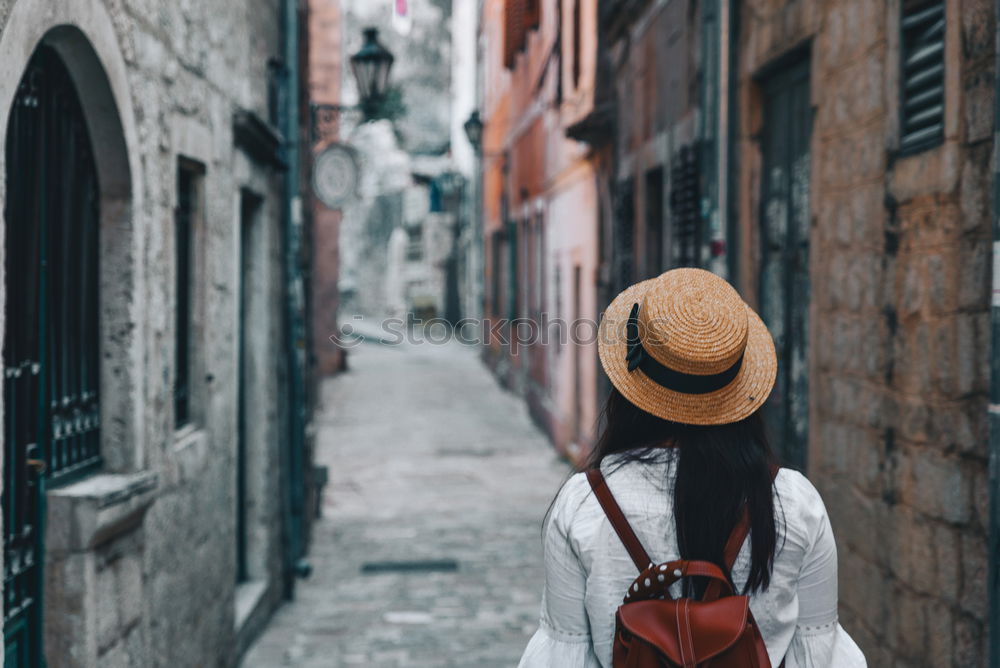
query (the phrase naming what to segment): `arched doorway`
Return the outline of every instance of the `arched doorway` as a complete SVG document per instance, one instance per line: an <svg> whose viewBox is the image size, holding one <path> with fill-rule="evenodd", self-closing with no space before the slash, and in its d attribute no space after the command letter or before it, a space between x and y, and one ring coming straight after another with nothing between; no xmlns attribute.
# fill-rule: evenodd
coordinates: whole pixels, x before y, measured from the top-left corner
<svg viewBox="0 0 1000 668"><path fill-rule="evenodd" d="M44 492L46 485L66 481L101 464L100 445L99 217L100 193L91 141L76 86L57 50L43 44L35 51L22 78L10 112L5 140L6 192L4 211L6 273L6 332L3 349L4 385L4 475L3 494L5 566L4 599L5 658L7 667L41 666Z"/></svg>

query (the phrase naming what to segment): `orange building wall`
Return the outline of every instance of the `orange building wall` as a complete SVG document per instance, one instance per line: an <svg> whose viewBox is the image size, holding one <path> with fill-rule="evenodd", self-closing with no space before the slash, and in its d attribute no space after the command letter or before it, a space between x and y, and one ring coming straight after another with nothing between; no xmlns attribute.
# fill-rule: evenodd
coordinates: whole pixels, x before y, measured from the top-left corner
<svg viewBox="0 0 1000 668"><path fill-rule="evenodd" d="M514 284L521 295L521 307L516 315L548 319L585 320L580 341L571 341L565 328L562 337L513 350L494 341L485 355L502 381L525 396L534 417L548 431L559 451L575 459L586 453L592 443L597 403L597 348L593 329L597 319L598 203L597 175L590 161L589 146L566 138L566 127L588 113L592 104L596 39L596 0L580 0L580 77L576 87L572 82L572 63L566 59L573 54L571 19L574 0L542 1L539 27L527 31L524 47L515 55L512 70L504 67L504 0L485 0L480 28L484 78L483 202L486 273L487 316L507 317L507 279L501 289L499 305L493 290L495 271L505 277L506 266L496 267L493 245L508 221L517 221L518 275Z"/></svg>
<svg viewBox="0 0 1000 668"><path fill-rule="evenodd" d="M327 208L315 198L306 205L311 207L313 225L312 234L312 273L310 287L313 302L312 337L317 373L322 376L332 375L342 367L343 351L329 339L337 331L339 252L338 240L342 213ZM342 60L342 32L339 3L328 0L309 0L309 90L311 103L340 103ZM324 143L314 147L314 152L322 150Z"/></svg>

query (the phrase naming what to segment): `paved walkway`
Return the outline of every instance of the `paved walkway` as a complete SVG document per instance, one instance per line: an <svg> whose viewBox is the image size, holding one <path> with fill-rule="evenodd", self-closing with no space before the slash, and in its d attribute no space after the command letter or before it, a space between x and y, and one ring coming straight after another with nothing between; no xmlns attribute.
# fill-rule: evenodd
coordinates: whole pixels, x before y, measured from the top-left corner
<svg viewBox="0 0 1000 668"><path fill-rule="evenodd" d="M319 667L509 668L515 665L537 623L542 580L540 529L544 512L569 470L530 421L522 401L500 389L472 349L457 346L387 347L367 344L350 351L350 371L323 385L316 458L331 470L322 519L316 524L310 559L315 569L310 581L300 581L296 600L279 610L265 633L247 654L242 668ZM363 565L378 562L432 562L457 561L457 570L362 573Z"/></svg>

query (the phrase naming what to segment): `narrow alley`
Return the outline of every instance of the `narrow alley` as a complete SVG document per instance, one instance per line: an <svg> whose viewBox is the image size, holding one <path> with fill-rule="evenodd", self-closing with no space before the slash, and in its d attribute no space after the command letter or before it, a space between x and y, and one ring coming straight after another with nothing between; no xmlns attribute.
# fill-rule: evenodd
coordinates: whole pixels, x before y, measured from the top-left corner
<svg viewBox="0 0 1000 668"><path fill-rule="evenodd" d="M675 504L687 556L712 556L739 503L752 500L754 521L765 521L765 439L782 465L806 476L813 526L836 545L824 555L825 584L805 565L794 568L799 613L774 610L780 628L756 621L772 657L807 666L789 637L827 648L815 631L853 640L872 668L1000 668L1000 167L1000 0L0 0L0 366L0 516L4 646L0 668L514 668L537 627L543 586L542 519L575 462L642 443L748 432L759 456L710 445L703 462L732 457L759 468L706 503ZM617 609L623 590L598 601L586 588L587 626L551 626L605 648L612 631L594 623ZM467 338L393 344L381 337L440 328ZM600 420L609 397L630 419ZM605 578L602 562L585 556L585 575ZM768 572L753 548L754 576ZM691 544L691 517L705 528Z"/></svg>
<svg viewBox="0 0 1000 668"><path fill-rule="evenodd" d="M244 659L243 668L363 666L445 667L450 666L506 667L515 665L537 623L542 578L540 531L543 514L569 469L530 421L523 402L501 389L477 357L477 349L455 345L383 346L368 344L350 350L350 371L324 382L317 421L317 462L328 467L331 475L310 551L312 578L298 583L296 599L278 611L270 625Z"/></svg>

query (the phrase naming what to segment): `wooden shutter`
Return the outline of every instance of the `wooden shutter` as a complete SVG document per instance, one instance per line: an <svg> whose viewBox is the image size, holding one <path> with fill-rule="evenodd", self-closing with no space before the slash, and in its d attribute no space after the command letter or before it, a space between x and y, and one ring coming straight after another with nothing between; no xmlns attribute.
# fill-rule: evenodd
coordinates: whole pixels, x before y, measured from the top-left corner
<svg viewBox="0 0 1000 668"><path fill-rule="evenodd" d="M523 0L525 8L524 11L524 20L526 29L529 30L537 28L540 24L541 14L541 4L540 0Z"/></svg>
<svg viewBox="0 0 1000 668"><path fill-rule="evenodd" d="M505 8L504 64L506 68L513 69L515 64L517 54L524 45L526 36L525 21L525 12L527 0L506 0Z"/></svg>
<svg viewBox="0 0 1000 668"><path fill-rule="evenodd" d="M905 153L917 152L939 144L943 137L944 103L944 58L945 6L942 0L933 2L910 3L903 6L901 21L902 49L900 102L902 106L901 117L900 150Z"/></svg>

